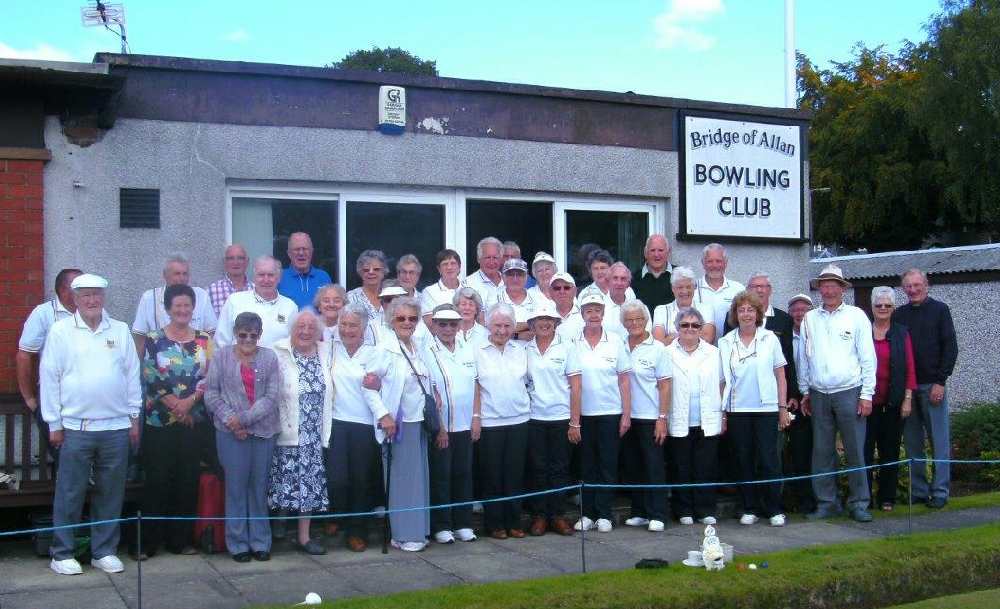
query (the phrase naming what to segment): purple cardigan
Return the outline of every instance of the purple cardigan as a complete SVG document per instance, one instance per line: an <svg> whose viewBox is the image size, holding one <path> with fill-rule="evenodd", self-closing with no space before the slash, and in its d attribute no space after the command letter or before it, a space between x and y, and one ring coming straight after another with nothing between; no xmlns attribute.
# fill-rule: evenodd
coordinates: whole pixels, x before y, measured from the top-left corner
<svg viewBox="0 0 1000 609"><path fill-rule="evenodd" d="M262 347L249 363L254 371L254 383L255 403L250 407L240 370L240 362L235 353L235 347L221 347L214 353L207 377L204 401L217 429L224 432L231 433L225 423L235 414L241 425L251 435L268 439L280 431L277 401L281 379L277 355L270 349Z"/></svg>

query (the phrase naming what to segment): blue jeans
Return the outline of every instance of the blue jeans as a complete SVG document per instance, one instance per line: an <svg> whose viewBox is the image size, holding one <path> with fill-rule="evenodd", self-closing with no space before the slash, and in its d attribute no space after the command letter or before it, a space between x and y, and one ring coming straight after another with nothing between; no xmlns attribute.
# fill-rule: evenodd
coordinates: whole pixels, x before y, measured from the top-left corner
<svg viewBox="0 0 1000 609"><path fill-rule="evenodd" d="M90 518L94 522L120 519L126 481L129 452L129 430L79 431L66 429L64 442L61 448L53 509L53 526L58 527L78 524L81 519L90 475L93 470L95 484L91 491ZM91 525L91 545L93 558L98 559L117 554L120 534L118 522ZM53 533L53 540L50 550L52 557L58 560L73 558L75 553L75 529L56 529Z"/></svg>
<svg viewBox="0 0 1000 609"><path fill-rule="evenodd" d="M839 467L836 445L836 435L840 433L848 468L852 470L848 474L850 492L848 499L848 509L868 508L870 496L865 471L859 468L864 466L863 450L866 433L867 421L857 413L860 394L860 386L833 393L824 393L813 389L810 393L810 405L813 428L813 475L837 472ZM837 506L837 475L826 475L813 478L813 487L818 509L828 509Z"/></svg>
<svg viewBox="0 0 1000 609"><path fill-rule="evenodd" d="M216 440L219 459L225 473L225 514L227 519L225 524L227 548L232 555L246 552L271 551L271 527L268 519L267 494L269 473L277 438L264 438L249 436L244 440L237 440L233 433L216 429Z"/></svg>
<svg viewBox="0 0 1000 609"><path fill-rule="evenodd" d="M931 384L921 384L913 395L914 400L910 416L906 419L904 430L904 441L907 457L915 459L926 459L925 435L930 442L933 459L950 459L950 415L947 388L942 401L939 405L932 404L930 398ZM932 481L928 481L926 463L922 461L915 461L911 468L911 496L918 499L934 497L948 498L950 491L950 462L934 462Z"/></svg>

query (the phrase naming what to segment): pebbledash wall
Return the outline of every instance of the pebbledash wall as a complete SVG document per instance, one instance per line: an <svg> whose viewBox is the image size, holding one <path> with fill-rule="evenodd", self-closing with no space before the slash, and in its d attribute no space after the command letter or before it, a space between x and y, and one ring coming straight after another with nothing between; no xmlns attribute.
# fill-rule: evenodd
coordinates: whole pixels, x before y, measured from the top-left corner
<svg viewBox="0 0 1000 609"><path fill-rule="evenodd" d="M389 203L430 196L446 202L442 244L463 254L464 272L476 267L474 251L466 251L465 200L474 199L553 201L555 213L564 205L586 210L648 209L651 229L671 236L674 263L692 265L700 275L700 249L716 239L728 245L730 277L744 283L749 272L763 268L772 273L776 304L809 287L807 232L798 240L776 241L703 238L675 239L681 228L680 123L686 112L736 121L758 121L807 128L809 115L793 110L429 77L353 73L326 69L100 53L94 60L123 84L94 111L100 120L83 129L64 114L45 113L44 146L52 155L44 170L45 295L51 299L53 276L62 267L77 266L109 277L108 311L131 323L141 291L161 283L162 262L170 252L183 251L191 258L192 284L205 286L222 275L221 253L234 234L234 199L243 194L346 197L345 191ZM122 188L159 189L160 228L119 228L119 193ZM405 86L408 124L400 136L377 132L379 86ZM354 273L354 260L339 259L334 279L346 282ZM565 238L565 221L554 217L552 242ZM802 145L801 191L808 194L806 150ZM433 261L424 259L424 279L434 277ZM563 268L567 255L556 244L557 263ZM403 220L397 230L412 230Z"/></svg>

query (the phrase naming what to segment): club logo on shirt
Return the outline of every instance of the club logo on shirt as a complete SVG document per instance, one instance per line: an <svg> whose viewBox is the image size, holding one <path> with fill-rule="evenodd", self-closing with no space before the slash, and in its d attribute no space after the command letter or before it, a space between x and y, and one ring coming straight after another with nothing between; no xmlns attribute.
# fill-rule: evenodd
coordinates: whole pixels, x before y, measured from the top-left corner
<svg viewBox="0 0 1000 609"><path fill-rule="evenodd" d="M106 345L109 350L112 350L116 348L116 341L112 339L107 339L106 341Z"/></svg>
<svg viewBox="0 0 1000 609"><path fill-rule="evenodd" d="M286 320L285 316L280 314L279 313L276 317L277 322L280 324L285 324Z"/></svg>

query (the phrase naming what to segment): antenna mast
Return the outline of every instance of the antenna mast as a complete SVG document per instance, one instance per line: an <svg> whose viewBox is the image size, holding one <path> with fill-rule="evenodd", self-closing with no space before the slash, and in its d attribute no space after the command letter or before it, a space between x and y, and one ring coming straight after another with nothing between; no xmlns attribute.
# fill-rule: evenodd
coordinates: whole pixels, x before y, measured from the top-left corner
<svg viewBox="0 0 1000 609"><path fill-rule="evenodd" d="M113 32L112 25L117 25L119 30L118 35L121 41L121 54L128 54L129 50L125 27L125 10L123 4L107 4L101 1L97 0L95 6L88 6L80 8L83 27L102 27Z"/></svg>

